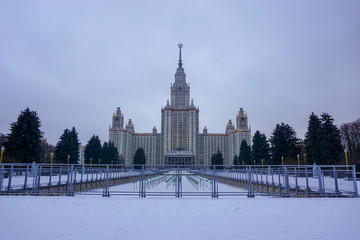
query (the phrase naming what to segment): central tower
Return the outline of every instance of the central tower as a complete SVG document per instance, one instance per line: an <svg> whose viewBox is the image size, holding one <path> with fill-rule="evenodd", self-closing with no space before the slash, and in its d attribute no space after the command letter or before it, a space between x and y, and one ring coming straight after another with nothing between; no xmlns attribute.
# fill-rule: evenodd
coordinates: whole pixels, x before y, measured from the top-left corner
<svg viewBox="0 0 360 240"><path fill-rule="evenodd" d="M197 163L196 157L199 128L199 109L194 106L193 101L190 102L190 87L186 80L186 75L182 66L182 53L181 51L183 46L180 42L178 45L179 49L179 58L178 67L175 74L175 82L171 84L171 102L168 101L165 107L161 109L162 115L162 121L161 136L163 145L162 148L162 163L165 164L188 165Z"/></svg>
<svg viewBox="0 0 360 240"><path fill-rule="evenodd" d="M179 51L179 60L178 67L175 74L175 81L171 86L171 106L174 108L183 109L188 107L190 103L190 87L186 82L186 75L182 66L182 62L181 49L184 45L180 43L179 45L178 43Z"/></svg>

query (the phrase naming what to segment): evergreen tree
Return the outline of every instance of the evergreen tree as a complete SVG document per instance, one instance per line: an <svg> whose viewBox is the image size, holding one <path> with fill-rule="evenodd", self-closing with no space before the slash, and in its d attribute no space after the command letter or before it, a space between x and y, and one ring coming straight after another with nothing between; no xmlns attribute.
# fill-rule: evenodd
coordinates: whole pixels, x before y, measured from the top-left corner
<svg viewBox="0 0 360 240"><path fill-rule="evenodd" d="M217 153L213 154L211 158L211 165L223 165L223 160L224 162L223 156L219 149L218 149ZM215 168L221 169L219 168L223 168L223 166L219 166Z"/></svg>
<svg viewBox="0 0 360 240"><path fill-rule="evenodd" d="M71 131L69 129L65 129L63 134L61 135L59 140L55 147L54 160L59 163L67 164L68 162L68 156L70 156L69 163L72 164L77 164L79 160L79 148L80 144L78 138L78 134L74 126Z"/></svg>
<svg viewBox="0 0 360 240"><path fill-rule="evenodd" d="M23 111L22 111L18 117L17 121L12 123L10 129L11 133L7 135L8 141L4 143L4 147L6 148L6 152L8 156L12 157L15 161L19 161L24 163L39 162L40 158L41 150L41 134L40 129L41 123L37 113L35 111L31 111L28 107Z"/></svg>
<svg viewBox="0 0 360 240"><path fill-rule="evenodd" d="M269 159L269 148L270 150L269 144L266 138L265 134L261 134L260 131L256 131L253 137L252 154L252 159L255 160L256 164L258 164L262 161L260 160L268 161Z"/></svg>
<svg viewBox="0 0 360 240"><path fill-rule="evenodd" d="M284 159L296 159L297 155L300 151L299 146L299 140L296 136L296 132L289 125L282 122L281 124L277 124L270 138L271 148L270 148L272 156L270 160L270 164L274 164L277 165L281 164L281 157L284 157Z"/></svg>
<svg viewBox="0 0 360 240"><path fill-rule="evenodd" d="M101 148L102 150L101 142L98 136L93 135L86 145L85 147L84 154L84 160L85 164L90 164L90 159L92 159L92 164L98 164L99 158L100 160Z"/></svg>
<svg viewBox="0 0 360 240"><path fill-rule="evenodd" d="M112 142L106 143L108 142L104 142L104 143L101 150L100 159L101 159L101 163L108 164L116 164L118 159L118 151L117 149Z"/></svg>
<svg viewBox="0 0 360 240"><path fill-rule="evenodd" d="M134 155L133 164L136 165L145 165L146 163L146 158L145 153L143 149L144 148L138 148ZM139 169L143 168L140 166L134 166L134 168Z"/></svg>
<svg viewBox="0 0 360 240"><path fill-rule="evenodd" d="M234 167L235 165L239 165L240 164L238 155L235 155L233 159L233 163Z"/></svg>
<svg viewBox="0 0 360 240"><path fill-rule="evenodd" d="M70 156L70 163L75 164L77 164L79 161L80 154L79 152L80 144L77 131L76 131L75 127L73 127L70 133L71 137L71 147L72 145Z"/></svg>
<svg viewBox="0 0 360 240"><path fill-rule="evenodd" d="M320 120L317 115L316 115L312 112L313 113L309 116L308 127L305 137L304 144L305 142L305 149L308 161L311 163L320 163L321 159L321 133L322 125Z"/></svg>
<svg viewBox="0 0 360 240"><path fill-rule="evenodd" d="M343 148L341 142L340 130L336 127L333 122L335 120L327 113L323 113L321 116L322 127L320 132L321 138L321 160L318 164L336 164L336 162L340 160L341 157L343 152Z"/></svg>
<svg viewBox="0 0 360 240"><path fill-rule="evenodd" d="M252 163L251 152L251 148L247 143L245 140L242 140L240 147L240 151L239 158L240 163L244 163L243 162L247 165L251 165Z"/></svg>

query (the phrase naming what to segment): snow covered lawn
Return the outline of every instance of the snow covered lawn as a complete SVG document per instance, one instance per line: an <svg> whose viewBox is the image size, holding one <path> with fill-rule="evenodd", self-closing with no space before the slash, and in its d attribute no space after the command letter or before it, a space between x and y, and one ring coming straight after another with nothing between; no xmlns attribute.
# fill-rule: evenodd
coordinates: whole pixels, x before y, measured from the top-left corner
<svg viewBox="0 0 360 240"><path fill-rule="evenodd" d="M14 197L0 196L0 238L5 240L16 239L90 239L105 240L124 239L128 240L137 239L172 239L287 239L360 239L360 199L286 199L262 197L251 199L244 197L233 197L214 199L203 197L186 197L179 199L172 197L150 197L143 199L135 197L115 197L105 198L98 196L53 197L42 197L20 196Z"/></svg>

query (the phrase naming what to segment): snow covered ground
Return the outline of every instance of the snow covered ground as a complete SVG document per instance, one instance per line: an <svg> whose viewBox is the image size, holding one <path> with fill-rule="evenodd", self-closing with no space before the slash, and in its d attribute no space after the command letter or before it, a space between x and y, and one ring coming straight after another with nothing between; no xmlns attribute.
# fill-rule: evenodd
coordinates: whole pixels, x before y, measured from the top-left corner
<svg viewBox="0 0 360 240"><path fill-rule="evenodd" d="M189 197L177 198L173 195L165 197L151 197L141 198L134 196L115 196L115 192L129 191L138 192L139 183L134 182L110 188L111 197L107 198L100 195L78 195L71 197L0 196L0 239L24 239L28 240L43 239L78 239L97 240L104 239L109 240L124 239L128 240L145 239L167 240L188 239L289 239L293 240L314 239L360 239L360 198L351 199L337 198L282 198L256 197L252 199L242 196L211 198L209 195L205 197ZM175 193L175 177L171 174L155 177L147 181L146 193ZM182 192L194 193L211 192L212 183L206 179L192 175L182 175ZM219 183L219 189L228 192L237 192L243 190Z"/></svg>
<svg viewBox="0 0 360 240"><path fill-rule="evenodd" d="M29 240L38 239L125 239L129 240L138 239L228 239L347 239L360 239L360 199L293 199L258 197L251 199L240 197L222 198L216 199L200 197L185 198L163 197L150 197L146 198L130 197L115 197L105 198L97 196L54 197L8 196L0 196L0 208L1 218L0 227L1 239L25 239Z"/></svg>

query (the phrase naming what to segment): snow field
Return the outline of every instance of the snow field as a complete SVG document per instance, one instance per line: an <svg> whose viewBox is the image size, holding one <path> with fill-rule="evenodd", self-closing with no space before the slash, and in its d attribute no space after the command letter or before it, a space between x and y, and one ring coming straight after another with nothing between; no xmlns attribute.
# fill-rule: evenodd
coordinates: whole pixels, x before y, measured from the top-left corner
<svg viewBox="0 0 360 240"><path fill-rule="evenodd" d="M256 197L252 199L244 197L220 198L216 199L197 197L186 198L160 197L137 198L115 197L105 198L97 196L54 197L10 196L0 196L0 203L1 220L0 225L1 239L24 239L28 240L43 239L56 240L63 239L70 240L74 239L100 240L98 239L115 240L124 239L128 240L147 239L163 240L197 239L245 239L249 240L270 239L288 240L331 239L337 239L358 240L360 235L359 221L360 211L360 199L311 198L301 199L293 198L289 199L281 198Z"/></svg>

